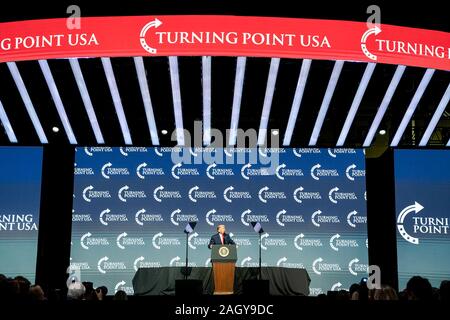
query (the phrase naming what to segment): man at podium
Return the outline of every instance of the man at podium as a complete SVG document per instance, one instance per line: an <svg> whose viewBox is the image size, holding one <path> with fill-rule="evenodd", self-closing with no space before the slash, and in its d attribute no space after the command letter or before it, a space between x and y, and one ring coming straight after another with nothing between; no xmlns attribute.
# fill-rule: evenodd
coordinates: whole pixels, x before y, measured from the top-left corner
<svg viewBox="0 0 450 320"><path fill-rule="evenodd" d="M211 249L213 244L214 245L234 245L235 243L226 231L225 225L221 225L223 224L217 226L217 233L212 236L210 241L207 248Z"/></svg>

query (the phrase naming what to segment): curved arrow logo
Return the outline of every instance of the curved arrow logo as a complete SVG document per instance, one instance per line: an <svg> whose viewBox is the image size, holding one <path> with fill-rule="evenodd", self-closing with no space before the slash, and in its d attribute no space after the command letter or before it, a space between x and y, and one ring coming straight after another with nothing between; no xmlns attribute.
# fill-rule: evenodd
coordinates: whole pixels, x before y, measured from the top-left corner
<svg viewBox="0 0 450 320"><path fill-rule="evenodd" d="M117 238L116 239L116 243L119 248L123 250L124 248L125 250L125 246L123 246L120 242L122 238L127 236L127 234L128 233L124 232L120 234L119 234Z"/></svg>
<svg viewBox="0 0 450 320"><path fill-rule="evenodd" d="M317 169L321 168L321 165L319 164L317 164L313 166L310 171L312 178L316 180L319 180L319 177L316 176L314 171Z"/></svg>
<svg viewBox="0 0 450 320"><path fill-rule="evenodd" d="M155 29L162 25L162 22L156 18L152 21L151 21L145 25L142 29L140 33L140 43L144 50L152 54L156 54L157 53L157 49L153 48L149 45L147 43L146 38L145 40L146 34L150 28L155 28Z"/></svg>
<svg viewBox="0 0 450 320"><path fill-rule="evenodd" d="M331 157L336 158L336 154L334 153L333 152L331 148L328 148L328 153Z"/></svg>
<svg viewBox="0 0 450 320"><path fill-rule="evenodd" d="M83 198L86 202L91 202L91 199L87 197L87 192L91 190L93 190L94 187L91 185L87 187L83 190L82 194Z"/></svg>
<svg viewBox="0 0 450 320"><path fill-rule="evenodd" d="M284 209L280 211L276 214L276 221L280 226L284 227L285 225L281 220L281 216L285 214L286 212L286 210Z"/></svg>
<svg viewBox="0 0 450 320"><path fill-rule="evenodd" d="M156 146L154 149L156 155L159 155L157 156L162 157L163 155L159 150L158 146L157 148Z"/></svg>
<svg viewBox="0 0 450 320"><path fill-rule="evenodd" d="M263 241L264 239L269 237L269 234L267 233L263 234L261 237L261 241L260 245L263 250L267 250L267 248L263 243L265 242Z"/></svg>
<svg viewBox="0 0 450 320"><path fill-rule="evenodd" d="M139 218L140 215L146 212L146 210L144 209L142 209L138 211L137 212L135 215L135 220L137 224L143 226L143 223Z"/></svg>
<svg viewBox="0 0 450 320"><path fill-rule="evenodd" d="M130 186L127 185L123 186L123 187L119 189L118 194L119 201L120 199L123 202L127 202L126 197L125 199L122 195L122 192L129 189L129 187Z"/></svg>
<svg viewBox="0 0 450 320"><path fill-rule="evenodd" d="M297 151L297 148L293 148L293 152L296 157L301 158L302 156L302 154Z"/></svg>
<svg viewBox="0 0 450 320"><path fill-rule="evenodd" d="M208 211L206 215L206 219L205 217L207 223L212 226L214 226L214 223L209 220L210 215L216 213L216 210L215 209L211 209L213 210Z"/></svg>
<svg viewBox="0 0 450 320"><path fill-rule="evenodd" d="M190 154L194 157L197 157L198 155L199 154L195 153L194 149L190 147L189 150Z"/></svg>
<svg viewBox="0 0 450 320"><path fill-rule="evenodd" d="M376 61L377 60L377 56L373 54L367 49L366 42L368 37L373 34L376 35L378 35L381 31L381 29L377 26L374 27L369 29L365 31L361 38L361 49L366 56L367 57L372 60Z"/></svg>
<svg viewBox="0 0 450 320"><path fill-rule="evenodd" d="M281 263L283 263L287 261L288 260L287 257L283 257L279 259L276 264L278 268L279 267L283 264Z"/></svg>
<svg viewBox="0 0 450 320"><path fill-rule="evenodd" d="M337 187L335 187L331 189L328 194L329 198L329 199L331 202L336 204L337 202L338 201L333 198L333 193L339 191L339 188Z"/></svg>
<svg viewBox="0 0 450 320"><path fill-rule="evenodd" d="M419 239L415 237L410 236L406 231L403 224L406 217L406 216L412 212L414 212L417 214L424 208L422 205L417 202L416 202L412 205L410 205L404 208L400 213L397 219L397 227L400 234L404 239L410 243L415 244L419 244Z"/></svg>
<svg viewBox="0 0 450 320"><path fill-rule="evenodd" d="M280 176L279 170L286 167L286 164L282 163L284 164L282 164L278 166L277 167L275 172L278 179L282 180L286 179L281 175Z"/></svg>
<svg viewBox="0 0 450 320"><path fill-rule="evenodd" d="M296 188L293 193L293 197L296 202L301 203L302 203L302 200L297 197L297 193L302 191L305 189L301 186L297 188Z"/></svg>
<svg viewBox="0 0 450 320"><path fill-rule="evenodd" d="M224 152L228 157L232 157L233 155L234 154L230 151L234 149L235 148L226 148L222 150L224 151Z"/></svg>
<svg viewBox="0 0 450 320"><path fill-rule="evenodd" d="M119 151L123 156L127 157L128 155L128 153L123 149L125 148L121 147L120 146Z"/></svg>
<svg viewBox="0 0 450 320"><path fill-rule="evenodd" d="M230 186L226 188L223 192L223 196L225 200L226 201L230 203L232 202L232 199L228 198L227 192L228 193L230 191L234 190L234 187L232 186Z"/></svg>
<svg viewBox="0 0 450 320"><path fill-rule="evenodd" d="M316 216L321 214L323 212L320 210L318 210L314 212L311 217L312 224L317 227L320 227L320 223L317 223L315 220L315 218Z"/></svg>
<svg viewBox="0 0 450 320"><path fill-rule="evenodd" d="M243 167L242 165L241 171L241 175L244 179L249 180L249 177L246 175L245 170L249 168L251 168L252 165L249 162L247 165L246 163Z"/></svg>
<svg viewBox="0 0 450 320"><path fill-rule="evenodd" d="M197 186L192 187L189 191L188 194L189 199L193 202L197 202L197 198L196 200L192 195L192 191L193 192L199 189L199 187Z"/></svg>
<svg viewBox="0 0 450 320"><path fill-rule="evenodd" d="M178 215L181 211L181 209L177 209L175 210L171 213L170 218L171 222L176 226L180 225L179 224L174 218L177 213Z"/></svg>
<svg viewBox="0 0 450 320"><path fill-rule="evenodd" d="M176 262L180 261L181 258L179 256L175 256L177 257L172 258L169 263L169 266L173 266Z"/></svg>
<svg viewBox="0 0 450 320"><path fill-rule="evenodd" d="M141 174L141 169L146 167L148 163L144 162L140 164L139 164L136 169L136 173L139 178L141 179L145 179L145 176Z"/></svg>
<svg viewBox="0 0 450 320"><path fill-rule="evenodd" d="M262 148L258 148L258 152L261 156L262 157L267 157L267 153L266 153L262 151L263 149Z"/></svg>
<svg viewBox="0 0 450 320"><path fill-rule="evenodd" d="M265 186L259 190L258 195L259 198L261 202L266 203L267 203L267 200L263 198L262 194L264 194L262 193L269 190L269 187L267 186Z"/></svg>
<svg viewBox="0 0 450 320"><path fill-rule="evenodd" d="M335 291L341 287L343 285L339 282L338 282L334 284L333 284L331 288L331 291Z"/></svg>
<svg viewBox="0 0 450 320"><path fill-rule="evenodd" d="M340 237L340 235L338 234L336 234L332 236L329 241L330 247L335 251L339 251L339 248L334 245L334 241L335 239L339 239Z"/></svg>
<svg viewBox="0 0 450 320"><path fill-rule="evenodd" d="M84 150L87 155L91 157L93 156L93 153L89 151L89 148L87 147L85 147Z"/></svg>
<svg viewBox="0 0 450 320"><path fill-rule="evenodd" d="M315 260L313 262L312 266L313 272L317 274L317 275L321 275L321 272L316 269L316 264L321 262L324 260L320 257Z"/></svg>
<svg viewBox="0 0 450 320"><path fill-rule="evenodd" d="M137 272L139 268L138 265L139 264L140 266L140 262L144 261L145 258L142 256L134 260L133 266L135 271Z"/></svg>
<svg viewBox="0 0 450 320"><path fill-rule="evenodd" d="M241 267L244 267L246 264L247 263L251 261L252 259L251 257L248 257L244 258L241 262Z"/></svg>
<svg viewBox="0 0 450 320"><path fill-rule="evenodd" d="M355 228L357 226L351 221L351 217L357 214L357 211L355 210L351 211L347 216L347 222L351 227Z"/></svg>
<svg viewBox="0 0 450 320"><path fill-rule="evenodd" d="M164 233L160 232L156 234L155 234L152 239L152 244L155 248L159 250L160 249L162 248L157 244L157 240L158 238L163 236L163 234Z"/></svg>
<svg viewBox="0 0 450 320"><path fill-rule="evenodd" d="M162 201L158 196L158 192L165 189L164 188L161 184L160 186L156 187L153 192L153 196L156 201L158 202L162 202Z"/></svg>
<svg viewBox="0 0 450 320"><path fill-rule="evenodd" d="M101 266L103 262L105 262L109 260L110 259L106 256L100 259L99 260L97 264L97 267L100 273L105 274L106 272L107 271L103 270Z"/></svg>
<svg viewBox="0 0 450 320"><path fill-rule="evenodd" d="M305 234L301 233L295 237L294 240L294 245L296 248L297 249L301 251L304 249L298 244L298 240L304 238L304 235Z"/></svg>
<svg viewBox="0 0 450 320"><path fill-rule="evenodd" d="M241 217L241 221L245 226L249 226L250 224L246 221L245 220L245 215L251 213L251 211L252 210L249 209L245 210L243 213L242 211Z"/></svg>
<svg viewBox="0 0 450 320"><path fill-rule="evenodd" d="M181 167L183 165L180 163L175 164L172 168L171 171L172 176L176 179L180 179L180 178L176 173L176 169Z"/></svg>
<svg viewBox="0 0 450 320"><path fill-rule="evenodd" d="M214 180L215 178L214 176L209 173L211 172L209 172L211 168L215 168L216 167L216 163L213 163L209 165L206 170L206 174L208 178Z"/></svg>
<svg viewBox="0 0 450 320"><path fill-rule="evenodd" d="M191 243L192 239L197 237L199 234L196 232L195 232L189 236L188 239L188 244L191 249L196 250L197 247L195 246Z"/></svg>
<svg viewBox="0 0 450 320"><path fill-rule="evenodd" d="M352 267L354 263L358 263L359 261L359 259L355 258L351 260L348 265L348 269L351 274L355 276L357 276L357 272L353 271Z"/></svg>
<svg viewBox="0 0 450 320"><path fill-rule="evenodd" d="M104 178L106 179L110 179L111 178L107 175L106 170L108 168L112 166L112 164L113 163L109 162L105 164L104 164L101 169L101 173Z"/></svg>
<svg viewBox="0 0 450 320"><path fill-rule="evenodd" d="M356 167L356 165L354 164L352 164L346 168L346 176L349 180L353 181L355 180L353 176L350 175L350 170L355 169Z"/></svg>
<svg viewBox="0 0 450 320"><path fill-rule="evenodd" d="M103 216L108 213L110 213L110 209L106 208L108 209L103 210L100 214L99 219L101 223L102 224L106 226L109 224L107 222L103 220Z"/></svg>
<svg viewBox="0 0 450 320"><path fill-rule="evenodd" d="M119 282L115 285L115 293L117 293L121 287L125 286L126 282L123 280Z"/></svg>
<svg viewBox="0 0 450 320"><path fill-rule="evenodd" d="M84 240L87 238L92 236L93 235L89 232L85 234L80 238L80 243L82 248L86 250L89 250L89 248L86 244L85 246Z"/></svg>

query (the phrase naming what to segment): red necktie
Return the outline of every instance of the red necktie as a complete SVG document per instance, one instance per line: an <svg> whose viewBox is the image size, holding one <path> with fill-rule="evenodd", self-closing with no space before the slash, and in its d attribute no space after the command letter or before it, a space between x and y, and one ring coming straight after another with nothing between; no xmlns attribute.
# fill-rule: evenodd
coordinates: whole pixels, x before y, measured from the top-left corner
<svg viewBox="0 0 450 320"><path fill-rule="evenodd" d="M222 245L224 245L224 239L222 234L220 234L220 238L221 238Z"/></svg>

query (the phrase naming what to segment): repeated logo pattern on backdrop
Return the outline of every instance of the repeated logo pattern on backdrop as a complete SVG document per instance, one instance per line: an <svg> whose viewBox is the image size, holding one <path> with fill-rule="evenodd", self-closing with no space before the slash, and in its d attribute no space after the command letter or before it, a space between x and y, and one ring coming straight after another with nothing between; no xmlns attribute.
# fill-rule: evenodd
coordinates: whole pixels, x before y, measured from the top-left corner
<svg viewBox="0 0 450 320"><path fill-rule="evenodd" d="M76 153L72 236L71 267L80 269L82 281L93 281L95 286L106 285L113 292L120 289L132 294L132 279L138 268L153 268L167 266L185 266L185 236L183 230L189 221L198 221L195 230L189 236L190 266L210 267L208 243L218 224L224 224L238 246L238 267L256 267L258 263L258 238L251 226L251 222L260 222L266 232L262 235L262 265L307 269L311 279L310 293L314 295L331 290L347 288L367 274L367 250L364 150L346 149L274 149L257 152L258 161L238 163L238 156L249 151L244 149L227 150L215 149L214 154L222 153L223 162L209 162L204 149L191 150L188 162L172 162L172 148L98 148L78 148ZM269 156L277 159L276 165L268 166L267 160Z"/></svg>

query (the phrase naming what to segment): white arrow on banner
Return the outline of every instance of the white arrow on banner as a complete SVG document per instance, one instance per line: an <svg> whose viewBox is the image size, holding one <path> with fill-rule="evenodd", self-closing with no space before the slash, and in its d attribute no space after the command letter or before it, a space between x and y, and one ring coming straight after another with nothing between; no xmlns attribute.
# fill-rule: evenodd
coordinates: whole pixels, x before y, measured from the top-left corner
<svg viewBox="0 0 450 320"><path fill-rule="evenodd" d="M156 18L154 20L146 24L143 28L140 33L140 42L142 47L148 52L152 54L156 54L157 53L157 49L153 48L147 44L146 40L145 38L146 34L150 28L155 28L155 29L162 25L162 22Z"/></svg>
<svg viewBox="0 0 450 320"><path fill-rule="evenodd" d="M206 174L208 178L214 180L215 178L215 177L211 175L209 171L210 171L211 168L215 168L216 167L216 163L213 163L209 165L206 170Z"/></svg>
<svg viewBox="0 0 450 320"><path fill-rule="evenodd" d="M332 236L329 241L330 247L335 251L339 251L339 248L335 246L334 245L334 241L335 239L339 239L340 237L340 235L338 234L336 234Z"/></svg>
<svg viewBox="0 0 450 320"><path fill-rule="evenodd" d="M173 258L172 258L169 263L170 266L173 266L175 262L181 261L179 260L182 259L178 256L177 256Z"/></svg>
<svg viewBox="0 0 450 320"><path fill-rule="evenodd" d="M336 282L338 283L333 284L331 288L331 291L337 291L335 290L339 288L343 285L339 282Z"/></svg>
<svg viewBox="0 0 450 320"><path fill-rule="evenodd" d="M350 170L355 169L356 167L356 165L354 164L351 165L346 168L346 175L349 180L353 181L355 180L354 177L353 178L350 174Z"/></svg>
<svg viewBox="0 0 450 320"><path fill-rule="evenodd" d="M138 262L139 264L142 260L143 262L145 258L142 256L138 257L138 258L134 260L133 266L135 271L137 272L139 268L138 266Z"/></svg>
<svg viewBox="0 0 450 320"><path fill-rule="evenodd" d="M418 214L421 210L425 208L415 200L415 203L404 208L400 213L397 219L397 227L400 234L405 240L413 244L419 244L419 239L415 237L410 236L406 231L403 224L404 220L409 213L414 212Z"/></svg>
<svg viewBox="0 0 450 320"><path fill-rule="evenodd" d="M123 279L122 281L121 281L115 285L115 292L116 294L118 290L119 292L119 288L124 286L126 283Z"/></svg>
<svg viewBox="0 0 450 320"><path fill-rule="evenodd" d="M354 263L358 263L359 261L359 259L355 258L353 259L349 262L348 267L349 271L352 275L357 276L357 272L353 271L352 267Z"/></svg>
<svg viewBox="0 0 450 320"><path fill-rule="evenodd" d="M141 164L137 166L136 171L137 176L141 179L145 179L145 176L140 173L140 170L148 165L146 162L145 162L141 163Z"/></svg>
<svg viewBox="0 0 450 320"><path fill-rule="evenodd" d="M119 234L117 238L116 239L116 243L119 248L123 250L124 248L125 250L125 246L123 246L120 242L120 241L122 238L127 236L127 234L128 233L124 232L120 234Z"/></svg>
<svg viewBox="0 0 450 320"><path fill-rule="evenodd" d="M372 34L377 35L381 32L381 29L377 26L374 27L369 29L362 35L361 40L361 48L364 54L370 59L375 61L377 60L377 56L373 54L367 49L366 42L367 38Z"/></svg>

